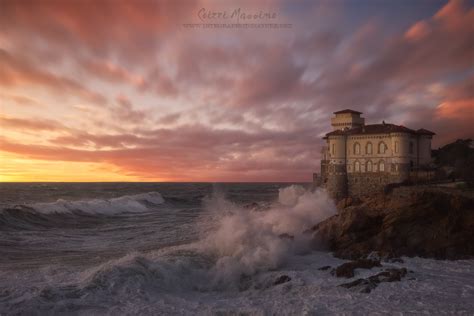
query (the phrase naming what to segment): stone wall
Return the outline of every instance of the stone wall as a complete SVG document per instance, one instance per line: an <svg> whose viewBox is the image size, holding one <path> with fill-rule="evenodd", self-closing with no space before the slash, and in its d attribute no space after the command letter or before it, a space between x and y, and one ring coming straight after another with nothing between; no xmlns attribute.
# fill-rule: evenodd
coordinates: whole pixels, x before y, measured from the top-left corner
<svg viewBox="0 0 474 316"><path fill-rule="evenodd" d="M347 175L348 188L347 192L349 196L354 197L358 197L370 195L377 193L382 193L386 185L392 183L396 183L400 182L400 177L396 175L386 172L374 172L370 173L352 173Z"/></svg>
<svg viewBox="0 0 474 316"><path fill-rule="evenodd" d="M347 184L348 186L347 178L347 174L345 165L341 164L336 164L334 165L329 165L328 170L328 177L325 186L331 197L337 200L341 199L347 196Z"/></svg>

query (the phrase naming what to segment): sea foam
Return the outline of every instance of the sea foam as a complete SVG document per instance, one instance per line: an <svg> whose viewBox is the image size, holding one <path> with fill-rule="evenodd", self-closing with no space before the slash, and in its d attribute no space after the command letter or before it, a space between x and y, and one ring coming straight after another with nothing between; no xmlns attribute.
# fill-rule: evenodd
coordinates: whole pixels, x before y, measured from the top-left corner
<svg viewBox="0 0 474 316"><path fill-rule="evenodd" d="M201 241L202 249L216 257L216 262L213 268L213 281L217 284L237 284L239 279L243 276L249 276L261 271L275 269L282 265L289 256L309 250L309 236L304 234L305 230L336 213L336 207L324 190L309 191L300 186L293 185L279 190L279 199L264 210L254 210L239 206L225 199L223 193L217 193L211 198L205 201L205 206L212 216L214 225Z"/></svg>
<svg viewBox="0 0 474 316"><path fill-rule="evenodd" d="M60 199L55 202L49 203L33 203L35 204L25 205L37 212L44 214L82 212L92 214L111 215L123 213L133 213L150 211L149 205L150 206L158 205L164 203L164 200L160 193L156 192L149 192L135 195L125 195L120 197L108 199L94 199L71 201Z"/></svg>

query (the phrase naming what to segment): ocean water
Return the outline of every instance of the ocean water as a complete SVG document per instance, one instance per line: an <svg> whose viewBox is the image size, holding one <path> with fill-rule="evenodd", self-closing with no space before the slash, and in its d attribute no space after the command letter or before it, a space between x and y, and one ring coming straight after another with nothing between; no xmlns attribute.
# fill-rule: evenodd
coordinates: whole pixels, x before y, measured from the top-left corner
<svg viewBox="0 0 474 316"><path fill-rule="evenodd" d="M412 271L402 282L384 283L368 295L337 286L350 280L340 280L317 268L328 265L335 266L344 262L321 250L315 250L310 234L304 232L318 222L337 213L335 206L323 190L312 191L306 184L106 183L1 183L0 191L0 315L138 315L272 315L395 314L474 314L474 260L440 261L417 258L404 258L405 263L385 263L384 267L405 267ZM370 276L383 268L357 271L356 278ZM292 279L282 284L274 284L281 275Z"/></svg>

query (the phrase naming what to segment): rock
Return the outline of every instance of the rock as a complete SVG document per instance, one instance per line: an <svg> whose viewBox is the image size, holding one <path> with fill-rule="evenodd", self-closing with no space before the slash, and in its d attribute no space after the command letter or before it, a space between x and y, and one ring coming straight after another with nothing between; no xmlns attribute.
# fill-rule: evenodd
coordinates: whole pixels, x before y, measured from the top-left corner
<svg viewBox="0 0 474 316"><path fill-rule="evenodd" d="M319 268L318 269L318 270L323 271L325 271L331 268L331 266L324 266Z"/></svg>
<svg viewBox="0 0 474 316"><path fill-rule="evenodd" d="M406 277L407 272L406 268L397 269L393 268L390 268L376 275L377 276L380 282L389 282L400 281L402 277Z"/></svg>
<svg viewBox="0 0 474 316"><path fill-rule="evenodd" d="M388 258L384 260L385 262L392 263L404 263L404 260L400 258Z"/></svg>
<svg viewBox="0 0 474 316"><path fill-rule="evenodd" d="M357 279L357 280L339 285L339 286L347 288L357 288L359 292L364 293L369 293L378 286L378 282L374 282L369 279Z"/></svg>
<svg viewBox="0 0 474 316"><path fill-rule="evenodd" d="M407 272L406 268L397 269L391 268L365 279L362 278L348 283L340 284L339 286L347 288L353 288L357 289L360 293L369 293L378 286L381 282L390 282L401 281L402 278L406 276Z"/></svg>
<svg viewBox="0 0 474 316"><path fill-rule="evenodd" d="M334 269L331 273L337 277L344 277L349 278L354 277L354 270L358 268L366 269L370 269L374 267L381 267L380 261L367 259L359 259L359 260L348 262L341 265Z"/></svg>
<svg viewBox="0 0 474 316"><path fill-rule="evenodd" d="M291 281L291 278L289 276L285 275L282 275L276 279L273 284L273 285L277 285Z"/></svg>
<svg viewBox="0 0 474 316"><path fill-rule="evenodd" d="M375 251L383 258L397 258L401 256L416 256L440 259L461 259L474 257L474 195L474 191L414 186L394 188L390 194L375 195L364 199L361 204L346 207L340 210L338 214L314 226L312 230L314 248L332 251L338 257L352 260L365 257Z"/></svg>

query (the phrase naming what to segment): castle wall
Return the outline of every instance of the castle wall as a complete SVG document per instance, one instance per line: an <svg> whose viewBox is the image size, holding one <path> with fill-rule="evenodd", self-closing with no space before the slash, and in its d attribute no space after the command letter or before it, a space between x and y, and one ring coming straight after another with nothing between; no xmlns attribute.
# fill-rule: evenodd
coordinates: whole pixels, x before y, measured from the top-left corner
<svg viewBox="0 0 474 316"><path fill-rule="evenodd" d="M347 192L348 196L357 197L367 196L373 194L383 192L384 188L389 184L394 183L400 183L407 179L409 175L408 171L409 165L399 165L399 169L405 170L407 172L383 172L361 173L352 173L347 175Z"/></svg>
<svg viewBox="0 0 474 316"><path fill-rule="evenodd" d="M431 136L427 135L421 135L419 139L419 161L420 165L425 165L430 163L431 161Z"/></svg>
<svg viewBox="0 0 474 316"><path fill-rule="evenodd" d="M325 159L321 161L321 169L322 183L326 188L331 196L337 200L348 196L359 197L381 192L389 184L403 182L412 178L411 173L414 167L429 164L431 160L431 135L414 135L402 132L394 133L346 135L330 135L326 138L328 146L323 155ZM385 150L380 150L381 143Z"/></svg>
<svg viewBox="0 0 474 316"><path fill-rule="evenodd" d="M348 188L347 175L345 165L341 164L336 164L334 165L329 165L329 169L327 181L325 184L327 190L331 197L337 200L341 199L347 196L348 192Z"/></svg>

